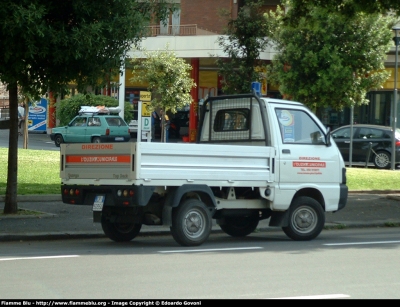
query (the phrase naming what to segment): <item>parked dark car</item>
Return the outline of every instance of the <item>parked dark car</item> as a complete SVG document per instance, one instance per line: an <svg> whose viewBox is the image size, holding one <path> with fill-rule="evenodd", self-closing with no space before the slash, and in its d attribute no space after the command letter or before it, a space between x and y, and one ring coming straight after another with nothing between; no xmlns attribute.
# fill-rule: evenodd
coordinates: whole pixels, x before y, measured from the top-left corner
<svg viewBox="0 0 400 307"><path fill-rule="evenodd" d="M391 127L387 126L383 126L362 124L354 124L353 130L352 162L358 163L361 162L365 165L368 155L370 156L368 162L373 164L380 169L388 169L391 165L392 141L393 131ZM339 149L345 162L349 162L350 150L350 136L351 126L347 125L338 128L332 131L331 134ZM396 128L396 155L395 160L396 166L400 164L400 129Z"/></svg>
<svg viewBox="0 0 400 307"><path fill-rule="evenodd" d="M171 114L170 118L170 122L169 137L172 138L180 138L180 137L188 135L189 125L189 111L178 111L177 113L173 114Z"/></svg>

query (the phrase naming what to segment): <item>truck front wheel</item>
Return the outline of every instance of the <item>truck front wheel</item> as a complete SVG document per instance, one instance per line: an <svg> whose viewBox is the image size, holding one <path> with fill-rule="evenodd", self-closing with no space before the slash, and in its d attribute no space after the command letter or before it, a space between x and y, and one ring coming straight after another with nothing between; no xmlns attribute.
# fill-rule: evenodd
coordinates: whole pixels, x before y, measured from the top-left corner
<svg viewBox="0 0 400 307"><path fill-rule="evenodd" d="M233 217L225 218L225 220L224 224L220 225L220 228L227 234L233 237L241 237L246 236L250 234L257 228L259 221L258 217L256 216L249 216L245 217Z"/></svg>
<svg viewBox="0 0 400 307"><path fill-rule="evenodd" d="M141 229L142 224L126 223L112 223L106 218L102 217L101 222L102 227L103 231L108 238L116 242L125 242L130 241L136 237L139 233Z"/></svg>
<svg viewBox="0 0 400 307"><path fill-rule="evenodd" d="M172 215L172 221L171 232L173 237L177 243L183 246L198 246L205 242L211 233L212 222L211 215L206 205L198 199L190 199L186 200L176 208L174 208Z"/></svg>
<svg viewBox="0 0 400 307"><path fill-rule="evenodd" d="M311 240L315 238L319 235L323 228L325 223L325 215L322 207L320 203L314 199L306 196L302 196L295 199L290 207L289 212L289 225L286 227L282 227L285 234L290 238L297 241L302 241Z"/></svg>

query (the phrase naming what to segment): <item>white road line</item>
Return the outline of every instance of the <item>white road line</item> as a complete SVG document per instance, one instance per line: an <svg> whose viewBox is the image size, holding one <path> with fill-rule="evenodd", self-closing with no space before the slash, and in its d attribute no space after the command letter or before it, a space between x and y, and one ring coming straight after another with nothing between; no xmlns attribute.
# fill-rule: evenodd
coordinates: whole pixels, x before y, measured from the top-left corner
<svg viewBox="0 0 400 307"><path fill-rule="evenodd" d="M247 250L260 249L264 249L261 247L250 247L248 248L232 248L214 249L205 249L191 250L165 251L159 251L159 253L184 253L201 252L206 252L223 251L242 250Z"/></svg>
<svg viewBox="0 0 400 307"><path fill-rule="evenodd" d="M350 297L349 295L341 294L331 294L327 295L322 295L304 296L290 297L272 298L273 299L333 299L342 298L346 298Z"/></svg>
<svg viewBox="0 0 400 307"><path fill-rule="evenodd" d="M78 255L62 255L58 256L47 256L29 257L9 258L0 258L0 261L7 261L24 260L30 260L47 259L51 259L64 258L81 257Z"/></svg>
<svg viewBox="0 0 400 307"><path fill-rule="evenodd" d="M322 245L331 246L337 246L354 245L361 245L378 244L389 244L400 243L400 241L374 241L370 242L361 242L343 243L338 243L324 244Z"/></svg>

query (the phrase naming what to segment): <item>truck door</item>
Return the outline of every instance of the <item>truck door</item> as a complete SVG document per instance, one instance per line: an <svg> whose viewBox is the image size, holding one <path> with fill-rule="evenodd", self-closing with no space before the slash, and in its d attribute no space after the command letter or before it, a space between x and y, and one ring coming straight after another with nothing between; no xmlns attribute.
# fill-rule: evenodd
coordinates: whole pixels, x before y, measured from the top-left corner
<svg viewBox="0 0 400 307"><path fill-rule="evenodd" d="M279 184L281 189L285 189L296 190L300 188L302 182L308 186L322 183L337 182L339 174L339 169L338 165L339 157L339 151L333 146L326 146L325 129L315 116L303 108L296 108L296 106L292 106L287 108L275 108L275 116L281 131L278 132L279 154L279 171L280 177Z"/></svg>

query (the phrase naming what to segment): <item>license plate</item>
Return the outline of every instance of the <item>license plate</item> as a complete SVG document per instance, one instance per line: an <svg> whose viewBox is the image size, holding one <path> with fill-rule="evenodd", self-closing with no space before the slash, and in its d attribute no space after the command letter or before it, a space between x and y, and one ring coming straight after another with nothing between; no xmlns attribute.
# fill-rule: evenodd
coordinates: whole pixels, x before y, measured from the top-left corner
<svg viewBox="0 0 400 307"><path fill-rule="evenodd" d="M102 211L105 199L105 195L97 195L94 200L93 207L93 211Z"/></svg>
<svg viewBox="0 0 400 307"><path fill-rule="evenodd" d="M124 141L124 138L122 137L115 137L115 141Z"/></svg>

